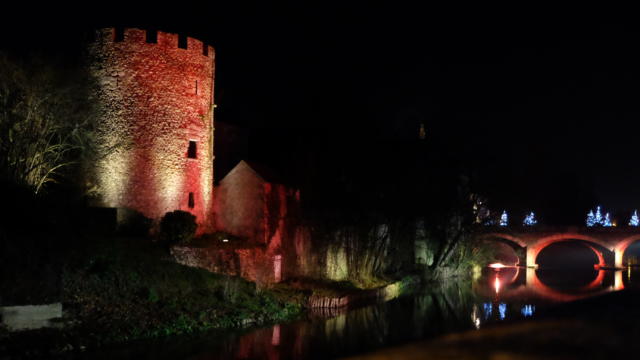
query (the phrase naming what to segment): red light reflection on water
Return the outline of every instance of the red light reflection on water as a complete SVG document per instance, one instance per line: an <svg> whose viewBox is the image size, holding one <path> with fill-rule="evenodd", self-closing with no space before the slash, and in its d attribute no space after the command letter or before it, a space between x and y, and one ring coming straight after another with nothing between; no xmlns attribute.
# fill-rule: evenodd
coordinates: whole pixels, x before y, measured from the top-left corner
<svg viewBox="0 0 640 360"><path fill-rule="evenodd" d="M507 266L501 263L492 263L488 265L489 268L498 269L506 268Z"/></svg>

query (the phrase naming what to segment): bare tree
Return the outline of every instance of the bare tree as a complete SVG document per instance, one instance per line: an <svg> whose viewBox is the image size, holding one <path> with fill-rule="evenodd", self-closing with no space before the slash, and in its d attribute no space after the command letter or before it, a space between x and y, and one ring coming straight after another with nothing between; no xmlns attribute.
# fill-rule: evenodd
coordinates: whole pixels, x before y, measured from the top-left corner
<svg viewBox="0 0 640 360"><path fill-rule="evenodd" d="M48 65L29 65L10 59L7 55L0 54L0 170L5 180L27 187L37 194L49 183L59 181L66 170L70 170L72 165L79 164L81 159L91 147L93 132L93 107L88 97L88 80L74 72L63 71Z"/></svg>
<svg viewBox="0 0 640 360"><path fill-rule="evenodd" d="M456 187L456 194L452 196L448 194L454 199L446 200L449 204L431 213L423 223L433 254L433 261L430 267L433 273L436 274L444 267L452 263L455 267L459 267L463 260L469 256L469 252L473 250L471 226L473 220L472 203L472 197L468 185L468 179L465 177L461 177ZM452 261L457 257L457 261Z"/></svg>

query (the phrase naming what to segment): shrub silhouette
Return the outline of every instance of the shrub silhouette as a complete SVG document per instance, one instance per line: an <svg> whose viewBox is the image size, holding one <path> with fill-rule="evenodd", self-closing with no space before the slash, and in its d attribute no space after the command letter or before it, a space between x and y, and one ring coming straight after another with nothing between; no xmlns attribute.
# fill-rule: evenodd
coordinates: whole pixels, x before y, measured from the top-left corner
<svg viewBox="0 0 640 360"><path fill-rule="evenodd" d="M160 239L168 248L174 245L187 243L193 239L197 227L196 220L196 216L192 215L191 213L179 210L174 210L176 211L166 213L162 218L160 222Z"/></svg>

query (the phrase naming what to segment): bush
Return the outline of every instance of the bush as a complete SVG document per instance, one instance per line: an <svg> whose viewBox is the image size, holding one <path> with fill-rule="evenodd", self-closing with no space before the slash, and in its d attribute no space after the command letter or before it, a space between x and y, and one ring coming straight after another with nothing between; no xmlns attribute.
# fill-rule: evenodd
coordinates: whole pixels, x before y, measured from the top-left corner
<svg viewBox="0 0 640 360"><path fill-rule="evenodd" d="M178 244L183 244L189 242L194 237L197 226L196 221L196 216L184 211L176 210L175 211L166 213L160 221L160 239L168 247Z"/></svg>
<svg viewBox="0 0 640 360"><path fill-rule="evenodd" d="M147 237L152 226L152 219L149 218L138 212L133 211L129 215L124 222L119 225L118 230L119 234L126 236Z"/></svg>

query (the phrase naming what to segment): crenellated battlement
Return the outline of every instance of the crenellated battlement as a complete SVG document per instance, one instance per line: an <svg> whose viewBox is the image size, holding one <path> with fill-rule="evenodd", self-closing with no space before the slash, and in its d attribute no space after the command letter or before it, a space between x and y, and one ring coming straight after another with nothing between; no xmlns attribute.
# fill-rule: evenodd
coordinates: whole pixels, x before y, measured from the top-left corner
<svg viewBox="0 0 640 360"><path fill-rule="evenodd" d="M98 146L103 152L94 167L93 181L100 195L97 205L133 210L157 221L167 212L175 210L188 211L195 215L202 232L212 224L213 162L213 111L215 60L214 48L199 40L173 33L133 28L104 28L97 31L94 41L88 45L89 70L96 79L100 113ZM121 143L129 144L122 148ZM115 147L118 151L110 152Z"/></svg>
<svg viewBox="0 0 640 360"><path fill-rule="evenodd" d="M112 42L116 44L120 43L127 44L147 44L150 46L156 46L163 49L180 49L192 53L198 53L203 56L211 58L215 58L215 51L213 47L197 39L180 34L160 31L156 30L146 30L135 28L103 28L96 31L96 40L103 43Z"/></svg>

